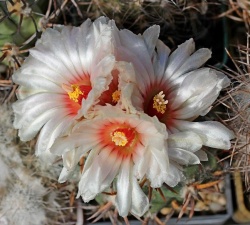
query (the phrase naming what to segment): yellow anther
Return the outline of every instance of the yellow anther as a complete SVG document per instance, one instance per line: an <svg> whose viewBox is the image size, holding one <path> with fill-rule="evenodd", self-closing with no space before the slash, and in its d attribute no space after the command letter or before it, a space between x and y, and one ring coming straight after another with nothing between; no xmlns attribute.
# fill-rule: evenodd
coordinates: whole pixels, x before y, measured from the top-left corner
<svg viewBox="0 0 250 225"><path fill-rule="evenodd" d="M113 92L112 96L112 100L115 104L116 103L120 100L120 91L119 90L115 90L117 91Z"/></svg>
<svg viewBox="0 0 250 225"><path fill-rule="evenodd" d="M75 102L79 102L78 101L79 96L84 94L85 93L81 91L78 85L74 84L72 86L71 84L72 91L70 92L68 92L69 98Z"/></svg>
<svg viewBox="0 0 250 225"><path fill-rule="evenodd" d="M125 134L125 133L119 131L115 131L112 135L111 133L112 141L116 144L114 145L121 146L125 146L128 142L127 138Z"/></svg>
<svg viewBox="0 0 250 225"><path fill-rule="evenodd" d="M161 92L160 92L156 95L154 96L153 101L153 108L157 110L158 113L164 114L166 110L166 106L168 102L169 101L164 99L165 97L165 93L164 95L162 90Z"/></svg>

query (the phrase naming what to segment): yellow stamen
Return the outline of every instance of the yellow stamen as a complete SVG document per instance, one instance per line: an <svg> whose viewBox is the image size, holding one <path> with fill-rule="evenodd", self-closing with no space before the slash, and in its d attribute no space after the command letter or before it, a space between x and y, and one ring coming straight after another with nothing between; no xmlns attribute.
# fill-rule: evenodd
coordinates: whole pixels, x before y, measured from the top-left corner
<svg viewBox="0 0 250 225"><path fill-rule="evenodd" d="M168 100L163 99L165 98L165 94L163 94L163 91L159 92L158 94L154 96L153 101L153 108L157 110L157 112L162 113L160 114L164 114L166 110L166 106L168 102Z"/></svg>
<svg viewBox="0 0 250 225"><path fill-rule="evenodd" d="M120 100L120 91L119 90L115 90L117 91L113 92L112 97L112 101L116 103Z"/></svg>
<svg viewBox="0 0 250 225"><path fill-rule="evenodd" d="M84 94L85 93L81 91L78 85L74 84L72 86L71 84L72 91L68 92L69 98L74 101L77 102L78 102L78 100L79 96Z"/></svg>
<svg viewBox="0 0 250 225"><path fill-rule="evenodd" d="M128 142L126 135L122 132L118 131L114 132L111 136L112 136L112 141L116 144L114 145L121 146L125 146Z"/></svg>

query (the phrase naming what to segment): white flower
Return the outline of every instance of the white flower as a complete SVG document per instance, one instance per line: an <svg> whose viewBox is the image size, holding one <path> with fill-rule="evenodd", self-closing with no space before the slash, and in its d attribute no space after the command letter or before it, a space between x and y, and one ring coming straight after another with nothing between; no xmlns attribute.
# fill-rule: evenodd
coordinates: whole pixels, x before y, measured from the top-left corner
<svg viewBox="0 0 250 225"><path fill-rule="evenodd" d="M191 122L199 116L204 116L211 108L212 103L216 100L222 88L228 86L230 81L225 75L215 70L208 68L204 68L198 69L211 57L211 51L207 49L201 49L195 52L195 45L192 38L181 45L171 54L169 48L162 42L158 39L160 28L155 25L146 30L142 35L136 35L127 30L118 30L113 20L112 23L115 43L114 52L117 61L123 61L133 64L136 82L133 88L131 102L127 101L126 110L135 113L142 112L152 117L157 117L159 121L166 125L167 130L169 137L167 141L169 162L169 170L171 175L165 182L170 186L174 186L184 178L181 172L181 165L198 164L202 160L207 160L206 153L201 149L203 145L215 148L226 149L230 149L230 139L234 138L234 133L220 123L215 121L203 122Z"/></svg>
<svg viewBox="0 0 250 225"><path fill-rule="evenodd" d="M129 211L134 214L139 216L143 215L148 208L148 200L138 184L137 179L141 180L145 177L149 179L152 187L160 187L164 181L168 179L168 176L172 176L169 172L168 160L165 142L167 137L167 133L164 125L158 122L156 118L151 118L146 115L141 115L127 114L116 106L100 106L96 117L91 120L86 120L79 123L74 127L71 135L57 139L51 149L53 154L63 155L64 165L64 169L61 174L61 183L66 180L82 156L90 150L89 154L87 158L79 185L79 189L78 196L82 196L83 200L87 202L94 198L99 193L110 187L110 184L114 181L117 192L116 199L116 205L121 216L127 216ZM117 180L113 180L117 177Z"/></svg>
<svg viewBox="0 0 250 225"><path fill-rule="evenodd" d="M66 132L73 124L78 119L82 116L81 108L86 112L97 102L98 97L107 89L112 77L111 71L113 70L115 60L111 53L112 48L111 43L111 30L105 17L101 17L92 23L90 20L86 20L80 27L60 26L53 29L47 29L42 35L41 39L37 41L36 46L30 51L30 55L20 69L14 73L13 78L14 82L20 85L17 92L18 101L13 104L15 115L14 127L18 129L21 140L25 141L32 140L41 129L37 143L36 150L37 155L45 154L52 144L55 138Z"/></svg>
<svg viewBox="0 0 250 225"><path fill-rule="evenodd" d="M155 25L146 30L142 35L136 35L127 30L118 30L113 23L116 44L115 53L117 59L132 63L134 67L137 85L134 90L131 107L143 112L151 116L156 116L160 122L165 124L169 133L172 134L179 132L192 132L198 135L201 140L203 145L223 149L230 149L230 140L234 137L233 132L228 129L220 123L215 121L203 122L191 122L199 116L204 116L211 108L211 106L218 96L222 88L228 86L230 82L228 78L222 73L209 68L199 68L211 57L211 51L207 49L200 49L195 52L195 45L193 39L191 39L182 44L171 54L169 48L162 42L158 39L160 27Z"/></svg>

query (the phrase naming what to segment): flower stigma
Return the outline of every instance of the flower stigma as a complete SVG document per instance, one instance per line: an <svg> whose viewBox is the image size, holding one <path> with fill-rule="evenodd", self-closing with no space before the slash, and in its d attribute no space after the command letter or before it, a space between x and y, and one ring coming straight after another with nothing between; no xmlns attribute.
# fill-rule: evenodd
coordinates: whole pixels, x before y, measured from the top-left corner
<svg viewBox="0 0 250 225"><path fill-rule="evenodd" d="M163 91L162 91L160 92L156 95L154 96L153 101L153 108L157 110L158 113L164 114L166 110L166 106L168 102L169 101L164 99L165 97L165 93L164 95Z"/></svg>
<svg viewBox="0 0 250 225"><path fill-rule="evenodd" d="M117 90L113 92L112 97L112 102L117 103L120 99L120 94L121 94L119 90Z"/></svg>
<svg viewBox="0 0 250 225"><path fill-rule="evenodd" d="M124 132L118 131L116 131L111 134L112 140L115 144L115 145L120 146L125 146L128 142L128 140Z"/></svg>

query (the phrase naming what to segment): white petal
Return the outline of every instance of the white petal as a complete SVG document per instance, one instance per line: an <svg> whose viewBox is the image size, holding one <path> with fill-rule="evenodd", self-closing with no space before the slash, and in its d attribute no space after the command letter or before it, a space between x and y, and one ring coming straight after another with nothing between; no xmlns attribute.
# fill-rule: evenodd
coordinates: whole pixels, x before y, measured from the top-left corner
<svg viewBox="0 0 250 225"><path fill-rule="evenodd" d="M121 44L125 47L129 49L132 53L138 57L145 67L148 73L151 74L153 73L152 66L152 64L145 64L151 62L151 58L149 54L148 49L142 37L134 34L131 31L127 30L121 30L120 32L120 36Z"/></svg>
<svg viewBox="0 0 250 225"><path fill-rule="evenodd" d="M100 188L103 190L111 184L111 182L113 182L115 178L122 163L122 159L120 158L119 158L112 156L114 157L113 161L114 159L112 166L109 167L111 167L105 178L104 180L103 178Z"/></svg>
<svg viewBox="0 0 250 225"><path fill-rule="evenodd" d="M178 128L179 129L183 131L190 131L194 132L199 135L203 142L203 145L215 148L224 149L229 149L231 145L230 140L234 138L234 136L233 132L220 123L215 121L205 122L196 122L180 121L176 121L177 122L176 124Z"/></svg>
<svg viewBox="0 0 250 225"><path fill-rule="evenodd" d="M194 51L195 49L195 45L193 39L189 39L189 40L178 46L178 47L170 56L168 62L167 68L165 72L165 77L168 79L172 78L171 77L177 70L187 59Z"/></svg>
<svg viewBox="0 0 250 225"><path fill-rule="evenodd" d="M62 155L63 163L63 168L60 175L58 179L58 182L63 183L67 181L68 179L76 170L77 165L82 157L85 155L86 157L86 151L83 149L85 148L78 147L80 148L71 149L66 152ZM84 169L86 169L86 162L84 165ZM79 174L80 176L80 173Z"/></svg>
<svg viewBox="0 0 250 225"><path fill-rule="evenodd" d="M53 69L50 68L45 64L39 60L36 59L30 55L25 61L22 65L22 67L14 73L13 78L14 82L18 83L22 81L23 82L27 82L26 79L22 79L23 76L28 76L26 75L33 76L37 76L42 77L55 83L59 84L66 83L67 81L67 76L65 77L53 68Z"/></svg>
<svg viewBox="0 0 250 225"><path fill-rule="evenodd" d="M195 164L199 164L200 162L199 158L193 153L185 150L184 149L176 148L171 148L168 150L168 154L169 158L180 164L184 165Z"/></svg>
<svg viewBox="0 0 250 225"><path fill-rule="evenodd" d="M145 150L143 156L137 159L134 166L134 175L139 179L143 179L143 178L147 172L150 167L149 165L150 165L151 156L151 152L146 149ZM144 145L143 147L145 148Z"/></svg>
<svg viewBox="0 0 250 225"><path fill-rule="evenodd" d="M196 70L187 74L184 79L180 85L176 87L176 91L172 92L170 96L174 99L171 99L171 107L174 109L178 108L183 104L189 99L200 95L204 96L206 93L210 92L215 88L217 83L216 80L216 75L213 73L209 74L212 70L208 68L201 68L203 69Z"/></svg>
<svg viewBox="0 0 250 225"><path fill-rule="evenodd" d="M182 173L173 162L170 162L169 167L169 172L164 181L165 183L171 187L173 187L177 185L178 183L184 179L184 177Z"/></svg>
<svg viewBox="0 0 250 225"><path fill-rule="evenodd" d="M54 142L57 137L61 135L64 132L71 126L72 122L72 118L68 116L65 117L64 115L58 115L57 117L50 120L45 124L40 133L36 144L36 155L38 156L46 152L47 152Z"/></svg>
<svg viewBox="0 0 250 225"><path fill-rule="evenodd" d="M57 108L53 108L41 114L37 117L36 118L32 118L32 120L26 120L25 122L26 124L19 129L19 133L20 138L22 141L26 141L30 140L35 137L38 132L42 127L44 124L48 122L50 118L56 117L58 113L58 109Z"/></svg>
<svg viewBox="0 0 250 225"><path fill-rule="evenodd" d="M18 100L22 100L32 95L38 94L41 90L34 89L23 87L25 86L19 86L16 92L16 95Z"/></svg>
<svg viewBox="0 0 250 225"><path fill-rule="evenodd" d="M153 52L155 48L159 35L160 31L160 26L158 25L154 25L150 27L146 30L144 32L142 36L146 44L148 50L148 54L149 54L151 58L153 53Z"/></svg>
<svg viewBox="0 0 250 225"><path fill-rule="evenodd" d="M187 132L182 132L171 134L168 139L168 144L169 148L176 148L174 147L181 148L187 150L191 152L195 152L199 150L202 146L203 143L201 139L198 134L195 133L190 131L185 131Z"/></svg>
<svg viewBox="0 0 250 225"><path fill-rule="evenodd" d="M178 119L187 119L201 115L208 112L212 104L216 99L221 91L222 87L221 83L224 78L219 78L214 70L207 68L202 69L194 71L187 76L185 78L181 84L178 88L176 94L172 93L171 108L178 108L175 113L178 115Z"/></svg>
<svg viewBox="0 0 250 225"><path fill-rule="evenodd" d="M67 68L64 64L64 62L57 58L54 54L49 51L49 47L47 47L47 49L43 47L44 48L38 48L30 50L30 54L37 60L39 60L44 63L46 64L46 66L53 70L57 71L59 73L64 75L65 77L67 74L68 79L66 80L70 80L78 78L74 76L70 70L72 68ZM63 52L62 54L64 54Z"/></svg>
<svg viewBox="0 0 250 225"><path fill-rule="evenodd" d="M156 188L160 187L164 181L165 177L168 173L169 169L169 162L167 154L165 150L159 151L161 150L156 149L152 146L151 146L145 151L148 152L144 154L150 154L146 157L150 158L142 162L141 163L141 168L147 168L146 175L148 179L149 179L151 183L151 187ZM148 163L148 164L145 163L149 162Z"/></svg>
<svg viewBox="0 0 250 225"><path fill-rule="evenodd" d="M73 170L79 161L80 161L82 153L80 148L76 148L77 149L74 149L63 154L62 159L63 157L63 163L64 167L68 170ZM80 152L79 150L80 149Z"/></svg>
<svg viewBox="0 0 250 225"><path fill-rule="evenodd" d="M79 191L78 196L81 195L84 201L87 202L92 199L98 194L110 186L111 183L114 179L118 172L121 163L121 159L112 153L111 152L111 148L110 150L107 148L103 148L98 155L95 155L91 160L91 164L89 167L85 168L81 179L79 185Z"/></svg>
<svg viewBox="0 0 250 225"><path fill-rule="evenodd" d="M130 211L132 214L137 216L140 217L145 214L145 213L149 208L149 202L148 198L142 190L134 176L132 179L132 198L131 209Z"/></svg>
<svg viewBox="0 0 250 225"><path fill-rule="evenodd" d="M200 49L195 52L189 57L187 59L181 66L181 67L177 69L177 70L171 78L172 79L174 79L182 75L183 74L187 73L196 69L200 67L210 58L212 53L211 52L209 49L203 49L205 48L201 49Z"/></svg>
<svg viewBox="0 0 250 225"><path fill-rule="evenodd" d="M231 82L229 78L226 76L225 75L225 74L219 71L214 71L216 74L218 78L218 84L219 82L218 87L220 84L221 89L225 88L229 86Z"/></svg>
<svg viewBox="0 0 250 225"><path fill-rule="evenodd" d="M119 73L118 90L121 90L121 93L120 100L117 105L120 105L121 108L125 108L126 111L131 113L135 113L137 112L132 103L132 96L134 93L136 82L134 69L131 63L122 62L118 62L116 65L116 69L118 69Z"/></svg>
<svg viewBox="0 0 250 225"><path fill-rule="evenodd" d="M26 116L22 114L33 114L28 111L32 110L35 106L38 107L39 109L43 109L45 110L50 109L54 106L56 107L61 106L63 105L62 100L62 95L57 94L45 93L38 93L40 94L33 95L23 100L19 100L12 104L13 109L15 113L23 115L22 117L24 117ZM17 124L13 126L22 126L20 125L16 125L20 122L16 122L14 123ZM32 115L28 115L29 118Z"/></svg>
<svg viewBox="0 0 250 225"><path fill-rule="evenodd" d="M115 63L115 57L113 55L109 54L110 55L107 55L102 59L98 62L98 64L93 67L91 71L91 82L94 87L98 84L96 80L97 77L102 76L100 77L105 77L110 80L111 80L111 71L113 70Z"/></svg>
<svg viewBox="0 0 250 225"><path fill-rule="evenodd" d="M63 167L58 179L59 184L60 183L63 183L67 181L70 176L72 175L73 171L71 170L69 170L65 167Z"/></svg>
<svg viewBox="0 0 250 225"><path fill-rule="evenodd" d="M135 68L136 74L140 84L139 87L144 92L146 87L150 84L150 79L153 79L154 73L150 55L149 55L147 47L143 39L140 35L136 35L131 32L127 30L121 30L119 33L120 40L121 46L117 46L117 50L116 57L118 61L122 61L131 62Z"/></svg>
<svg viewBox="0 0 250 225"><path fill-rule="evenodd" d="M111 72L114 67L115 63L115 59L113 55L108 55L99 62L91 72L92 76L91 77L92 89L89 93L87 99L82 99L82 101L81 114L88 118L88 111L92 106L98 102L98 99L103 92L108 89L108 85L110 84L112 77Z"/></svg>
<svg viewBox="0 0 250 225"><path fill-rule="evenodd" d="M125 217L127 216L129 212L131 207L132 197L132 184L131 182L132 178L131 169L131 165L130 158L128 158L123 160L118 177L117 182L117 188L116 205L120 216Z"/></svg>
<svg viewBox="0 0 250 225"><path fill-rule="evenodd" d="M153 59L153 65L155 73L155 76L157 76L157 81L161 81L164 75L164 73L166 69L167 64L169 55L171 51L170 50L162 41L158 40L157 43L156 47L157 51L154 56Z"/></svg>
<svg viewBox="0 0 250 225"><path fill-rule="evenodd" d="M200 150L196 152L193 154L197 155L197 156L200 160L201 161L208 161L208 158L206 152L204 150Z"/></svg>
<svg viewBox="0 0 250 225"><path fill-rule="evenodd" d="M94 177L94 179L86 180L87 177L87 179L91 177L92 175L95 176L95 173L90 173L89 171L93 170L93 161L97 155L99 153L100 149L93 149L91 150L86 162L89 166L86 168L84 165L84 170L82 174L81 179L78 185L78 191L77 198L79 198L81 196L85 203L95 198L95 196L99 193L95 193L98 188L97 183L95 183L96 179L96 177ZM89 182L90 180L91 184ZM95 181L93 180L95 179ZM87 185L87 189L86 187Z"/></svg>
<svg viewBox="0 0 250 225"><path fill-rule="evenodd" d="M85 153L81 148L78 148L71 150L62 155L63 161L63 168L58 179L59 184L60 183L64 183L65 182L75 173L77 165L81 158ZM80 170L78 173L80 178Z"/></svg>
<svg viewBox="0 0 250 225"><path fill-rule="evenodd" d="M168 171L169 165L169 161L168 156L165 151L160 151L155 149L151 149L152 156L151 160L151 164L149 169L148 172L148 177L151 181L151 186L154 187L159 187L162 185L164 177ZM156 172L157 171L159 172Z"/></svg>
<svg viewBox="0 0 250 225"><path fill-rule="evenodd" d="M115 57L116 55L116 60L121 62L122 61L130 63L133 65L135 72L138 85L139 84L141 84L137 87L144 93L146 89L146 88L150 82L150 77L149 73L144 66L143 62L132 52L128 49L122 46L118 46L117 48L116 46L116 50ZM152 63L150 62L152 61L148 62L146 63Z"/></svg>
<svg viewBox="0 0 250 225"><path fill-rule="evenodd" d="M78 74L79 77L87 72L82 68L85 66L82 66L81 61L80 55L79 54L79 50L78 43L82 41L85 38L82 38L81 33L81 27L75 27L65 26L61 33L62 41L64 43L65 51L67 52L68 58L70 61L75 70L76 74Z"/></svg>
<svg viewBox="0 0 250 225"><path fill-rule="evenodd" d="M25 141L32 139L46 122L48 121L59 113L60 115L65 116L68 114L63 106L62 97L59 95L54 95L46 93L40 93L35 95L34 95L22 100L19 100L12 105L13 109L15 113L14 127L19 128L19 134L22 140Z"/></svg>
<svg viewBox="0 0 250 225"><path fill-rule="evenodd" d="M67 137L61 137L56 139L50 150L51 152L52 153L56 155L61 155L70 150L76 148L80 146L83 146L84 151L87 151L94 147L99 143L96 137L96 134L89 133L91 134L83 133L79 133L81 134L76 133L73 134Z"/></svg>
<svg viewBox="0 0 250 225"><path fill-rule="evenodd" d="M22 76L16 76L16 73L14 77L13 75L13 79L15 83L25 86L25 87L39 90L39 92L43 92L47 91L57 93L65 93L65 91L59 86L55 83L43 77L39 76L29 75L25 75L25 79L24 80Z"/></svg>

